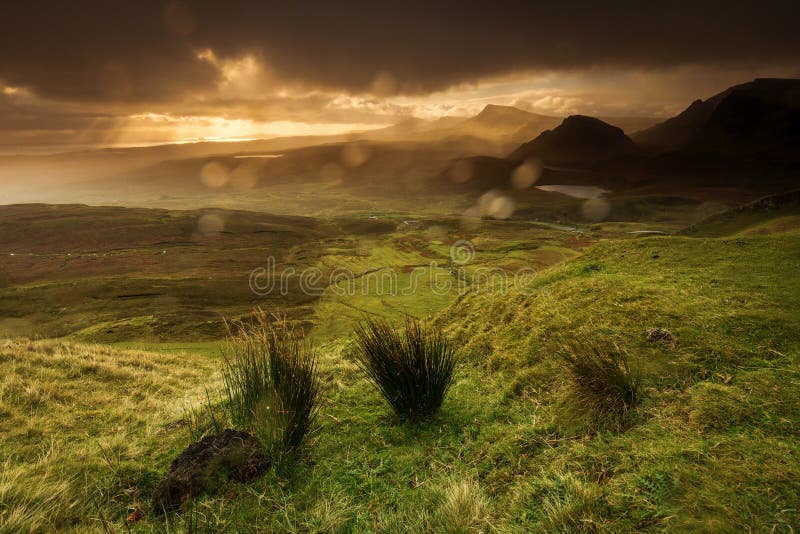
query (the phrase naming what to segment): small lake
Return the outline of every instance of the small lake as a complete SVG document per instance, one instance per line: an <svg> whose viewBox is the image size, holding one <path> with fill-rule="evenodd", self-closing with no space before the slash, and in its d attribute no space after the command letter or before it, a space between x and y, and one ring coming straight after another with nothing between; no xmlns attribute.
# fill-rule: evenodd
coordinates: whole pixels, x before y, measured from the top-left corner
<svg viewBox="0 0 800 534"><path fill-rule="evenodd" d="M544 191L560 193L574 198L587 199L593 199L598 198L609 191L598 187L592 186L564 185L543 185L536 188Z"/></svg>

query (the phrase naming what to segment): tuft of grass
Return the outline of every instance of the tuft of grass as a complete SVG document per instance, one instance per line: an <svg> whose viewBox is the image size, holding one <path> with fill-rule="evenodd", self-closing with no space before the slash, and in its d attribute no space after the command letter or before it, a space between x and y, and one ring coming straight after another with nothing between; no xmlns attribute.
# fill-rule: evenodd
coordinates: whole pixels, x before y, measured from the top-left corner
<svg viewBox="0 0 800 534"><path fill-rule="evenodd" d="M561 356L566 366L571 381L573 393L573 401L579 409L592 415L601 422L607 422L620 426L627 413L637 405L641 397L640 385L638 379L630 368L626 354L616 344L607 344L594 341L583 340L564 345Z"/></svg>
<svg viewBox="0 0 800 534"><path fill-rule="evenodd" d="M419 322L407 320L404 330L400 331L383 319L368 319L356 326L357 346L355 353L356 362L400 418L415 421L427 418L438 412L446 394L453 382L457 360L454 346L441 331L431 327L422 326Z"/></svg>
<svg viewBox="0 0 800 534"><path fill-rule="evenodd" d="M543 532L564 533L585 533L604 531L603 520L605 509L602 489L596 484L584 481L568 472L561 474L556 474L541 504L541 525Z"/></svg>
<svg viewBox="0 0 800 534"><path fill-rule="evenodd" d="M0 471L0 532L46 531L52 528L61 521L64 509L80 505L77 499L73 499L70 491L74 482L69 475L57 472L55 466L49 464L52 449L44 452L33 463L23 467L13 464L9 459L4 462ZM35 483L29 477L29 471L35 470L39 476Z"/></svg>
<svg viewBox="0 0 800 534"><path fill-rule="evenodd" d="M241 326L236 335L232 336L223 361L223 383L224 405L228 416L234 425L254 432L277 460L299 449L313 429L321 399L316 353L310 344L294 335L284 320L269 324L263 314L259 314L251 323Z"/></svg>
<svg viewBox="0 0 800 534"><path fill-rule="evenodd" d="M478 484L471 479L453 480L445 489L443 493L443 501L438 509L439 524L437 530L443 532L451 534L475 533L488 531L491 524L490 503Z"/></svg>

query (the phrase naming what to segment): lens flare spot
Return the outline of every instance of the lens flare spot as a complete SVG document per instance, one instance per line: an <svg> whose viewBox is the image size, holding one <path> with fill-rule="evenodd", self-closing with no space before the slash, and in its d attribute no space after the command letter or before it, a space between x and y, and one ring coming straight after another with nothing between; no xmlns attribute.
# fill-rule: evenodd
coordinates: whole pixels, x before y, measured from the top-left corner
<svg viewBox="0 0 800 534"><path fill-rule="evenodd" d="M426 231L427 237L430 242L436 244L440 244L444 243L447 239L447 233L446 229L442 226L438 225L433 225L428 227Z"/></svg>
<svg viewBox="0 0 800 534"><path fill-rule="evenodd" d="M478 203L478 208L481 216L486 217L490 217L496 219L509 219L513 214L515 207L513 200L499 192L492 190L481 196Z"/></svg>
<svg viewBox="0 0 800 534"><path fill-rule="evenodd" d="M499 197L494 199L490 205L489 213L492 218L499 219L507 219L512 216L515 208L514 203L509 197Z"/></svg>
<svg viewBox="0 0 800 534"><path fill-rule="evenodd" d="M201 170L201 180L204 185L211 188L219 188L225 186L228 182L230 178L228 171L221 163L215 162L209 162L204 165Z"/></svg>
<svg viewBox="0 0 800 534"><path fill-rule="evenodd" d="M356 142L345 144L342 149L341 156L341 160L344 165L345 166L352 169L360 167L368 161L370 157L370 152L369 147L362 143Z"/></svg>
<svg viewBox="0 0 800 534"><path fill-rule="evenodd" d="M461 227L465 230L473 230L477 229L480 224L481 220L481 214L479 206L472 206L465 210L460 219L460 223Z"/></svg>
<svg viewBox="0 0 800 534"><path fill-rule="evenodd" d="M490 205L493 200L501 194L495 190L490 190L482 195L478 200L477 206L479 214L479 216L486 216Z"/></svg>
<svg viewBox="0 0 800 534"><path fill-rule="evenodd" d="M526 189L530 187L539 180L542 170L541 164L538 161L532 160L524 163L516 167L511 174L511 185L516 189Z"/></svg>
<svg viewBox="0 0 800 534"><path fill-rule="evenodd" d="M203 234L217 234L223 231L225 227L225 221L223 217L217 214L211 213L207 213L200 216L198 220L198 231Z"/></svg>
<svg viewBox="0 0 800 534"><path fill-rule="evenodd" d="M230 176L230 184L235 190L240 192L252 190L258 182L257 167L249 164L243 164L234 169Z"/></svg>
<svg viewBox="0 0 800 534"><path fill-rule="evenodd" d="M611 209L611 204L605 198L593 198L584 202L581 209L583 217L588 220L593 221L601 221L607 218Z"/></svg>

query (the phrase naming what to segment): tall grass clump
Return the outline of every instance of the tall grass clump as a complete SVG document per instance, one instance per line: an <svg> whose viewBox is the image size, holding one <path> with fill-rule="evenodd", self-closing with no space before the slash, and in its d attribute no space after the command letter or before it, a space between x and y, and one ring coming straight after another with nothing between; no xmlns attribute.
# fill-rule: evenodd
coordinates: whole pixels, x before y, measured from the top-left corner
<svg viewBox="0 0 800 534"><path fill-rule="evenodd" d="M299 449L313 428L321 398L316 355L310 344L294 335L283 320L270 324L262 314L249 324L240 327L236 334L232 335L223 362L223 378L224 404L231 422L237 427L249 430L258 436L267 449L274 453L276 459Z"/></svg>
<svg viewBox="0 0 800 534"><path fill-rule="evenodd" d="M579 341L564 345L561 354L571 381L574 404L581 410L593 415L601 422L607 422L619 427L629 411L637 405L641 397L639 381L629 366L627 355L615 345L608 345L593 341Z"/></svg>
<svg viewBox="0 0 800 534"><path fill-rule="evenodd" d="M491 528L491 509L489 501L477 483L469 479L452 481L443 491L443 500L439 507L437 516L438 522L432 530L449 534L475 533L488 532Z"/></svg>
<svg viewBox="0 0 800 534"><path fill-rule="evenodd" d="M404 330L398 330L384 320L369 318L356 326L357 347L355 353L356 362L400 418L417 421L434 415L440 408L447 392L453 381L457 361L455 348L442 332L431 327L422 326L419 322L408 320Z"/></svg>

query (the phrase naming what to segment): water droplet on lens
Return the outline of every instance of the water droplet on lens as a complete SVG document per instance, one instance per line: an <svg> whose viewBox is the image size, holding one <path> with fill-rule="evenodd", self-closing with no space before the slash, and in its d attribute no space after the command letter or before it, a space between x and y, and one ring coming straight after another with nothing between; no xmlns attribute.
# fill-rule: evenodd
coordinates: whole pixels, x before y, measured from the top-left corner
<svg viewBox="0 0 800 534"><path fill-rule="evenodd" d="M208 213L201 216L198 220L198 230L204 234L214 234L222 232L225 227L225 221L219 214Z"/></svg>
<svg viewBox="0 0 800 534"><path fill-rule="evenodd" d="M531 187L540 178L542 170L541 164L537 161L531 160L520 165L513 170L511 177L511 184L516 189L525 189Z"/></svg>
<svg viewBox="0 0 800 534"><path fill-rule="evenodd" d="M591 221L602 221L609 215L611 208L610 202L603 198L592 198L583 203L582 208L582 213L585 218Z"/></svg>
<svg viewBox="0 0 800 534"><path fill-rule="evenodd" d="M221 163L215 162L209 162L204 165L201 170L201 180L204 185L211 188L219 188L225 186L229 180L229 175L227 170Z"/></svg>

